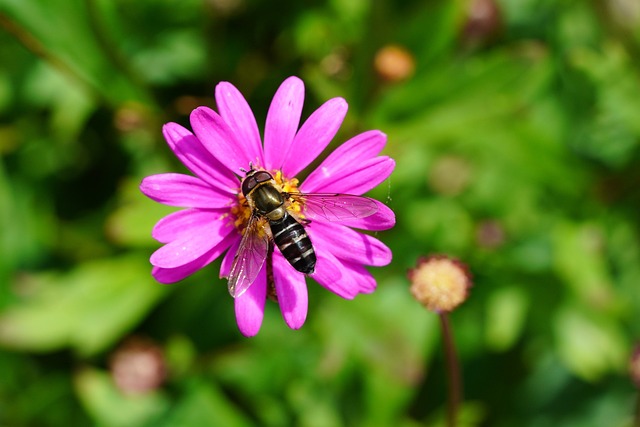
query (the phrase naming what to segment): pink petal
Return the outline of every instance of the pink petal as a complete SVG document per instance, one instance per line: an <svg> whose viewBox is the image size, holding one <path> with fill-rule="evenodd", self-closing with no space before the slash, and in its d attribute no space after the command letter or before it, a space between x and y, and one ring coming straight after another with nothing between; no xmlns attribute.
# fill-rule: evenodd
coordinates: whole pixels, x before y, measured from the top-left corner
<svg viewBox="0 0 640 427"><path fill-rule="evenodd" d="M333 284L337 283L342 278L342 264L326 250L316 251L317 261L315 272L310 275L310 277L327 289L331 288Z"/></svg>
<svg viewBox="0 0 640 427"><path fill-rule="evenodd" d="M369 235L363 234L341 225L319 221L314 221L306 228L314 245L319 253L323 250L327 251L339 259L361 264L375 266L383 266L387 265L391 262L392 256L390 249L377 239Z"/></svg>
<svg viewBox="0 0 640 427"><path fill-rule="evenodd" d="M312 172L308 176L300 187L301 191L312 192L317 192L317 188L322 185L333 176L345 168L349 168L353 165L377 156L385 145L386 141L386 135L378 130L372 130L360 134L352 138L340 146L334 151Z"/></svg>
<svg viewBox="0 0 640 427"><path fill-rule="evenodd" d="M236 319L240 332L247 337L255 336L259 332L264 316L264 309L266 298L266 282L267 278L266 271L266 265L264 265L254 283L240 296L234 300Z"/></svg>
<svg viewBox="0 0 640 427"><path fill-rule="evenodd" d="M294 177L314 160L326 147L331 141L337 132L343 121L348 108L346 101L341 98L333 98L325 103L312 114L305 122L297 133L291 145L288 149L286 158L282 168L284 175L290 177Z"/></svg>
<svg viewBox="0 0 640 427"><path fill-rule="evenodd" d="M301 191L306 192L331 193L343 193L360 195L374 188L386 179L392 172L395 166L395 161L387 156L381 156L355 163L341 170L337 171L322 182L317 182L313 191L306 186L301 186Z"/></svg>
<svg viewBox="0 0 640 427"><path fill-rule="evenodd" d="M367 269L361 265L348 262L344 262L343 265L347 273L343 275L343 280L344 280L358 287L360 293L372 293L376 289L377 285L375 279Z"/></svg>
<svg viewBox="0 0 640 427"><path fill-rule="evenodd" d="M178 267L172 268L165 268L154 266L152 272L153 277L159 282L165 284L175 283L194 273L209 264L217 258L234 242L239 240L238 236L230 234L207 252L207 253L188 263Z"/></svg>
<svg viewBox="0 0 640 427"><path fill-rule="evenodd" d="M219 278L226 278L229 276L234 259L240 245L241 239L242 236L238 233L238 239L231 245L229 249L225 255L221 264Z"/></svg>
<svg viewBox="0 0 640 427"><path fill-rule="evenodd" d="M228 125L238 144L245 144L245 150L254 164L263 165L262 144L258 128L253 112L243 96L237 88L230 83L226 82L221 82L216 87L215 93L217 106L221 116Z"/></svg>
<svg viewBox="0 0 640 427"><path fill-rule="evenodd" d="M315 280L322 286L339 296L346 299L353 299L361 290L359 286L348 279L350 277L349 272L344 266L344 264L327 251L321 249L316 251L317 258L316 271L311 277Z"/></svg>
<svg viewBox="0 0 640 427"><path fill-rule="evenodd" d="M339 224L351 227L366 230L377 231L391 229L395 224L395 214L390 208L381 202L375 200L378 210L375 214L364 218L342 220Z"/></svg>
<svg viewBox="0 0 640 427"><path fill-rule="evenodd" d="M201 229L207 230L213 224L222 227L224 223L230 222L226 215L227 210L220 211L193 209L185 209L173 213L166 216L157 222L152 232L152 237L162 243L167 243L191 235Z"/></svg>
<svg viewBox="0 0 640 427"><path fill-rule="evenodd" d="M172 150L181 161L189 170L212 186L222 191L232 194L236 194L240 184L238 179L232 173L207 151L200 141L190 131L175 123L166 123L163 128L163 133L168 144Z"/></svg>
<svg viewBox="0 0 640 427"><path fill-rule="evenodd" d="M308 307L308 296L305 278L304 274L296 271L280 253L279 251L274 251L273 256L273 274L278 302L286 324L292 329L298 329L305 323Z"/></svg>
<svg viewBox="0 0 640 427"><path fill-rule="evenodd" d="M179 238L166 244L152 254L150 260L153 265L164 268L173 268L182 266L195 260L203 255L232 233L236 234L236 229L231 221L225 220L218 220L208 223L201 222L193 224L177 237Z"/></svg>
<svg viewBox="0 0 640 427"><path fill-rule="evenodd" d="M265 126L264 141L265 169L281 169L285 162L290 147L298 129L304 98L304 84L298 77L288 77L281 85L274 96L268 112Z"/></svg>
<svg viewBox="0 0 640 427"><path fill-rule="evenodd" d="M238 142L232 131L224 120L214 111L207 107L199 107L191 113L190 120L195 134L209 152L232 172L239 175L243 175L242 169L248 169L252 161L254 160L252 154L249 154L250 148L245 145L244 141Z"/></svg>
<svg viewBox="0 0 640 427"><path fill-rule="evenodd" d="M167 173L149 176L144 178L140 186L141 191L148 197L160 203L173 206L204 208L223 208L228 206L234 202L235 197L231 196L228 192L222 192L215 188L210 186L201 179L187 175L175 173Z"/></svg>

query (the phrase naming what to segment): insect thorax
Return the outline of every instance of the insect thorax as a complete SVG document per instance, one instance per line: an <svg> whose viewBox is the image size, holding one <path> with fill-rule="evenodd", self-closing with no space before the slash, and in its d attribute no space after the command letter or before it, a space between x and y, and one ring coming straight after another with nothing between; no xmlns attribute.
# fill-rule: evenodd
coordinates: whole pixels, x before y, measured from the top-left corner
<svg viewBox="0 0 640 427"><path fill-rule="evenodd" d="M276 220L281 218L285 214L284 201L284 197L274 184L269 183L265 183L255 188L249 195L252 204L257 213L261 215L267 216L269 220Z"/></svg>

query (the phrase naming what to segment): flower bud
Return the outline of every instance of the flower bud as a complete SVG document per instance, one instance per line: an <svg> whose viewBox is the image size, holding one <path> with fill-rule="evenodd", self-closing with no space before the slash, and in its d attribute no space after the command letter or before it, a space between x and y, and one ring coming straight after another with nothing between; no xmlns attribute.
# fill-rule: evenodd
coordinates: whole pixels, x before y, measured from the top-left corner
<svg viewBox="0 0 640 427"><path fill-rule="evenodd" d="M384 80L391 82L398 82L406 79L412 76L415 70L415 58L406 48L396 45L388 45L381 48L376 54L374 60L374 68L378 75Z"/></svg>
<svg viewBox="0 0 640 427"><path fill-rule="evenodd" d="M465 265L458 261L444 256L430 256L419 260L416 267L408 271L408 277L411 283L410 291L416 300L428 309L437 313L450 312L466 300L471 283L470 275Z"/></svg>

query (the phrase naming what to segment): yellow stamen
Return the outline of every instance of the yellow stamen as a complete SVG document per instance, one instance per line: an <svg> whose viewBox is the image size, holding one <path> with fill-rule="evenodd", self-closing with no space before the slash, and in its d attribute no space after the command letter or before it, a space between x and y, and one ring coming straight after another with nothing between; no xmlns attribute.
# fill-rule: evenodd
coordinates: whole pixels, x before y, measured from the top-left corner
<svg viewBox="0 0 640 427"><path fill-rule="evenodd" d="M237 195L238 200L238 204L231 207L231 212L235 217L234 225L238 230L242 231L246 226L251 215L251 211L248 205L248 203L245 197L239 189Z"/></svg>
<svg viewBox="0 0 640 427"><path fill-rule="evenodd" d="M278 170L273 175L276 182L281 188L283 192L288 193L298 193L298 188L299 180L296 178L288 179L283 176L282 172ZM298 200L294 200L290 198L285 201L285 206L288 212L293 215L297 219L302 219L305 217L302 213L302 204Z"/></svg>

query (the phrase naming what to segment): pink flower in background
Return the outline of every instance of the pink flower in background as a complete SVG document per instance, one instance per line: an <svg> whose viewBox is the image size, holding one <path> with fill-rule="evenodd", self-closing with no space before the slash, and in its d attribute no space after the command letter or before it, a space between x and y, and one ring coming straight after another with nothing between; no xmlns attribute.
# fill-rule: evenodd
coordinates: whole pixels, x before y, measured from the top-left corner
<svg viewBox="0 0 640 427"><path fill-rule="evenodd" d="M244 236L255 228L256 237L262 232L262 239L272 241L269 221L252 210L241 191L242 181L250 171L267 171L286 200L284 208L302 227L312 244L317 260L310 277L327 289L344 298L353 298L359 293L371 293L377 284L365 266L385 266L391 261L391 251L377 239L354 229L378 231L392 228L396 222L393 212L381 202L359 196L377 186L391 174L396 164L390 157L378 155L386 143L386 136L381 131L368 131L354 137L335 149L300 185L295 177L325 149L337 132L347 112L347 104L343 98L334 98L323 104L299 127L304 97L304 83L294 76L284 81L274 96L267 115L263 145L254 115L241 93L230 83L222 82L217 85L215 95L219 113L203 106L191 112L190 121L194 133L175 123L165 124L163 133L171 149L195 176L173 173L154 175L144 178L140 190L153 200L168 205L187 208L162 218L153 229L152 236L164 245L151 256L152 274L161 283L174 283L190 275L224 254L220 277L237 276L237 271L247 272L233 264ZM306 319L308 300L305 275L293 267L291 259L283 256L279 248L271 243L268 257L255 251L255 273L242 274L247 286L234 295L235 311L239 329L246 336L256 335L262 323L267 293L275 294L285 321L290 328L299 329ZM322 193L321 199L331 201L333 207L313 204L312 193ZM251 252L244 246L240 258ZM359 208L360 199L368 208Z"/></svg>

